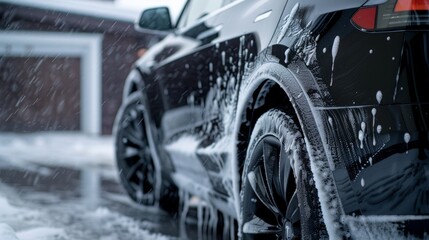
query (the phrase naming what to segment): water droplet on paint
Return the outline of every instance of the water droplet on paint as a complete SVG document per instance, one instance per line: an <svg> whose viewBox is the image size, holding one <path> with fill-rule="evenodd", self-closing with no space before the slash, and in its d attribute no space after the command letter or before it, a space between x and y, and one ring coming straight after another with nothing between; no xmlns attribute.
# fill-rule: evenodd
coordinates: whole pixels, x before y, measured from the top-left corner
<svg viewBox="0 0 429 240"><path fill-rule="evenodd" d="M333 126L333 121L331 117L328 117L328 121L331 126Z"/></svg>
<svg viewBox="0 0 429 240"><path fill-rule="evenodd" d="M381 103L383 95L381 91L379 91L381 90L377 91L376 95L376 99L379 104Z"/></svg>
<svg viewBox="0 0 429 240"><path fill-rule="evenodd" d="M382 127L383 126L379 125L377 127L377 133L381 133L382 129Z"/></svg>
<svg viewBox="0 0 429 240"><path fill-rule="evenodd" d="M406 144L407 142L407 145L410 141L410 135L408 132L404 134L404 140Z"/></svg>

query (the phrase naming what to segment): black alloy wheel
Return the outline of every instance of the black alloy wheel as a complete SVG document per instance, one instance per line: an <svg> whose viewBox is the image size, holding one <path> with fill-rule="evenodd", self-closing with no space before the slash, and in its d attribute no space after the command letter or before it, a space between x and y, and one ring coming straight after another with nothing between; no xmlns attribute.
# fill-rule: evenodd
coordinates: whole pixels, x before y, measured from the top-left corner
<svg viewBox="0 0 429 240"><path fill-rule="evenodd" d="M308 198L314 197L315 191L307 192L310 173L304 172L309 169L303 166L302 161L309 159L305 147L305 141L292 118L279 110L270 110L259 118L252 132L242 176L242 187L241 191L242 203L242 215L241 230L243 239L302 239L319 234L306 233L306 229L316 229L320 226L308 227L308 220L302 221L302 216L320 216L318 211L311 209ZM301 212L302 205L307 206L304 211L312 212ZM299 171L294 171L297 167ZM299 173L296 177L294 173Z"/></svg>
<svg viewBox="0 0 429 240"><path fill-rule="evenodd" d="M125 189L132 199L137 202L144 205L154 205L156 198L156 174L154 160L151 154L148 139L144 122L144 113L145 109L142 100L141 94L137 93L133 93L123 105L119 111L115 124L116 128L116 135L115 140L117 165L120 173L120 178Z"/></svg>

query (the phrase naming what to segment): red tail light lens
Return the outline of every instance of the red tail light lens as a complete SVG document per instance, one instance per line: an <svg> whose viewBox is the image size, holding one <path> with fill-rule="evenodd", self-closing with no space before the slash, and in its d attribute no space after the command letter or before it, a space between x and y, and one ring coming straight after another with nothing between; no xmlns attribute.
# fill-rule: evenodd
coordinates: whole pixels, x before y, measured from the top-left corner
<svg viewBox="0 0 429 240"><path fill-rule="evenodd" d="M352 18L352 22L356 25L363 29L368 30L375 30L376 16L377 9L374 5L373 7L363 7L358 10L354 15Z"/></svg>
<svg viewBox="0 0 429 240"><path fill-rule="evenodd" d="M429 10L429 0L398 0L398 2L397 2L394 10L395 12L410 11L416 11Z"/></svg>
<svg viewBox="0 0 429 240"><path fill-rule="evenodd" d="M398 30L411 29L429 29L429 0L390 0L381 4L377 4L381 1L369 0L365 5L358 9L351 19L352 24L356 26L359 30L366 31Z"/></svg>

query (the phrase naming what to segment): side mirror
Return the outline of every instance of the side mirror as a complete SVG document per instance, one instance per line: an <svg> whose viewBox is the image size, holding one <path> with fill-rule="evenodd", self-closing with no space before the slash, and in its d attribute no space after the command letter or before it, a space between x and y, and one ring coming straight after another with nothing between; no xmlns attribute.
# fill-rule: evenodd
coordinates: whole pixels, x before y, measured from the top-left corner
<svg viewBox="0 0 429 240"><path fill-rule="evenodd" d="M157 8L153 8L144 10L141 15L139 19L136 23L135 26L137 30L141 30L164 31L172 30L173 29L170 16L169 9L166 7L159 7Z"/></svg>

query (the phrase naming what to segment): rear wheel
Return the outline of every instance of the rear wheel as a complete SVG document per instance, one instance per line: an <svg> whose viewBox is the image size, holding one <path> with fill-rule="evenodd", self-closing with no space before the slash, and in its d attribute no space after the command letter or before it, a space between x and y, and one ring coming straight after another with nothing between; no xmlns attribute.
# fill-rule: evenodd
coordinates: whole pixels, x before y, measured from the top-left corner
<svg viewBox="0 0 429 240"><path fill-rule="evenodd" d="M318 205L317 194L314 187L310 187L311 173L306 165L308 164L308 157L305 147L305 142L294 120L279 110L270 110L259 118L253 130L247 153L242 179L242 222L241 227L243 239L297 239L320 238L320 209Z"/></svg>
<svg viewBox="0 0 429 240"><path fill-rule="evenodd" d="M121 107L116 118L115 127L115 145L117 164L122 184L131 198L138 203L149 206L159 204L163 209L174 213L178 208L178 195L176 187L167 180L162 178L161 169L157 169L157 165L151 153L148 135L145 124L145 107L143 103L143 94L136 92L129 96L127 100Z"/></svg>

